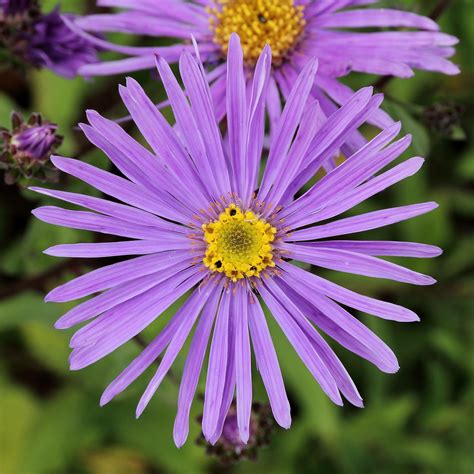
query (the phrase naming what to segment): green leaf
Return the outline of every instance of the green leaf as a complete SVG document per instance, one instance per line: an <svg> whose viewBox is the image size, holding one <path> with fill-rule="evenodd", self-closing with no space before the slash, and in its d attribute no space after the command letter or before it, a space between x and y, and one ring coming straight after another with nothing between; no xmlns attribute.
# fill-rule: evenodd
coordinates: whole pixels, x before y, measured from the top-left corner
<svg viewBox="0 0 474 474"><path fill-rule="evenodd" d="M396 120L400 120L402 123L402 128L404 132L413 135L412 147L417 155L424 157L428 157L430 150L430 137L425 127L409 113L407 109L401 105L387 99L384 102L384 109Z"/></svg>
<svg viewBox="0 0 474 474"><path fill-rule="evenodd" d="M42 296L33 292L25 292L7 300L0 302L0 330L9 329L13 327L18 327L27 322L35 321L48 326L52 327L56 319L61 315L64 310L64 306L55 304L48 304L44 303Z"/></svg>

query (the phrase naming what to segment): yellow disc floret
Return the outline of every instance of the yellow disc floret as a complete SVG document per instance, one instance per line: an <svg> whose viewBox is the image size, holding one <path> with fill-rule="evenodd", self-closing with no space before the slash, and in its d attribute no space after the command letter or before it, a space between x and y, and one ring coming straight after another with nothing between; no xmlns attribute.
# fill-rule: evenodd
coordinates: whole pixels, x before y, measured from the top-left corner
<svg viewBox="0 0 474 474"><path fill-rule="evenodd" d="M295 6L293 0L216 0L216 7L209 9L211 15L210 22L210 28L214 35L215 42L221 46L223 53L227 53L230 36L234 32L239 35L246 63L251 66L255 64L262 50L268 43L271 47L274 65L280 65L290 51L294 47L304 30L305 22L303 11L305 6Z"/></svg>
<svg viewBox="0 0 474 474"><path fill-rule="evenodd" d="M272 246L277 230L264 220L259 218L251 211L244 212L237 206L232 204L221 213L218 220L203 225L204 238L208 245L203 262L211 271L222 273L235 282L246 277L259 277L264 268L276 266L273 260Z"/></svg>

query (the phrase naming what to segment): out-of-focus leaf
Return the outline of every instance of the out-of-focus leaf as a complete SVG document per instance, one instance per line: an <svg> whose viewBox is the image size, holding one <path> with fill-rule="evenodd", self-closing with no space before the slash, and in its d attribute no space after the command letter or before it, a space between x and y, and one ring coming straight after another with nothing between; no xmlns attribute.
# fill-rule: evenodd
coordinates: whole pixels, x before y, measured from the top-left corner
<svg viewBox="0 0 474 474"><path fill-rule="evenodd" d="M0 431L0 472L7 474L20 474L27 471L21 471L20 467L24 459L28 452L28 448L31 437L31 430L40 414L40 408L32 396L22 390L11 387L1 386Z"/></svg>
<svg viewBox="0 0 474 474"><path fill-rule="evenodd" d="M48 474L54 472L68 472L68 466L72 464L76 456L87 448L93 449L102 435L100 425L94 424L89 403L77 390L65 392L61 392L43 406L30 435L29 443L26 451L27 455L23 457L18 473Z"/></svg>
<svg viewBox="0 0 474 474"><path fill-rule="evenodd" d="M91 453L84 457L84 462L87 467L88 474L147 474L149 471L149 465L146 460L137 455L135 451L122 447L116 447Z"/></svg>
<svg viewBox="0 0 474 474"><path fill-rule="evenodd" d="M40 294L30 292L26 292L4 301L0 302L0 330L13 328L14 327L19 327L26 322L31 321L35 321L48 326L52 327L56 318L60 316L62 311L62 305L45 304Z"/></svg>

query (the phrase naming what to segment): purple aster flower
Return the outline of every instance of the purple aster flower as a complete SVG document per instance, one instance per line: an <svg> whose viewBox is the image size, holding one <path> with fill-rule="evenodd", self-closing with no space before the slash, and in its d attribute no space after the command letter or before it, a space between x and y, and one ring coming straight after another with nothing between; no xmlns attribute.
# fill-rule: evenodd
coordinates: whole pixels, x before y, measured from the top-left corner
<svg viewBox="0 0 474 474"><path fill-rule="evenodd" d="M83 66L79 72L86 76L118 74L154 67L154 53L158 54L170 62L176 62L183 48L192 50L189 39L192 34L199 43L202 60L209 70L208 77L219 117L224 115L226 80L225 57L230 36L233 31L240 35L247 70L253 70L262 48L268 43L272 49L274 70L270 80L267 100L268 112L272 126L277 123L281 114L280 93L287 100L298 75L311 58L318 57L319 71L311 95L320 101L321 108L328 115L350 98L353 91L337 79L352 71L409 78L415 69L454 74L459 72L458 67L447 59L454 54L455 37L440 33L438 25L430 19L410 12L388 9L366 9L359 6L377 3L376 0L240 0L194 0L187 2L177 0L96 0L99 6L124 8L121 12L94 15L78 18L76 24L85 30L96 33L118 32L155 37L167 37L182 40L180 44L163 47L137 47L98 42L102 47L128 55L127 59ZM369 122L382 129L393 123L383 111L375 111ZM361 136L351 137L354 151L364 143ZM391 28L391 31L362 31L367 28ZM246 82L251 81L251 74L246 74Z"/></svg>
<svg viewBox="0 0 474 474"><path fill-rule="evenodd" d="M72 19L72 15L61 16L58 8L47 14L41 14L37 1L33 0L4 0L0 5L0 43L12 56L13 60L25 62L37 68L47 68L59 75L69 78L74 77L81 66L97 61L97 48L86 39L74 32L66 23Z"/></svg>
<svg viewBox="0 0 474 474"><path fill-rule="evenodd" d="M351 377L316 328L389 374L399 370L394 352L345 308L352 308L381 318L403 322L419 321L417 315L405 308L353 292L292 263L297 260L322 268L420 285L434 284L433 278L379 258L384 256L435 257L441 253L438 247L408 242L338 240L339 236L376 229L424 214L438 206L428 202L340 218L341 214L374 195L417 172L423 164L422 158L413 158L383 172L410 145L410 136L391 143L400 131L400 123L390 126L297 198L293 198L321 166L381 103L381 95L372 96L372 88L361 89L324 122L320 103L310 97L317 71L317 60L310 60L295 81L271 142L261 179L266 103L271 92L271 51L267 46L255 64L255 72L248 88L243 53L237 35L232 36L228 51L226 108L228 137L223 141L202 63L185 50L178 61L185 93L165 60L158 57L157 66L177 123L170 125L133 78L119 89L122 99L151 149L146 149L115 123L89 110L88 123L80 125L87 138L108 156L124 178L72 158L52 157L57 168L81 180L115 200L41 188L33 190L88 209L84 211L48 206L33 211L38 218L51 224L125 237L117 242L58 245L45 251L52 256L81 258L134 256L127 260L102 267L58 287L48 294L45 301L64 302L95 295L60 317L55 327L63 329L85 323L71 339L70 369L77 370L95 363L139 334L179 298L186 296L186 301L152 342L106 389L100 401L103 406L128 387L165 352L139 403L137 417L145 410L195 326L181 382L174 432L175 444L182 446L188 435L190 410L210 339L210 345L202 423L203 435L211 443L218 441L235 394L239 437L245 443L249 439L252 389L250 340L276 421L284 428L291 426L290 407L266 318L274 318L323 390L336 405L343 405L342 396L359 408L363 403Z"/></svg>

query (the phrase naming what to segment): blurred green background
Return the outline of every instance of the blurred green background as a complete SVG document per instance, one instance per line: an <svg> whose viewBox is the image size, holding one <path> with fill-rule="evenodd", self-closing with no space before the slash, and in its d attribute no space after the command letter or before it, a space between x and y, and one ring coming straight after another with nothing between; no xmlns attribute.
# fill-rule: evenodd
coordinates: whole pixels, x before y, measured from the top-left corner
<svg viewBox="0 0 474 474"><path fill-rule="evenodd" d="M427 216L371 233L370 237L433 243L446 249L444 255L436 260L404 262L414 269L434 275L440 282L434 287L418 287L325 272L325 276L359 291L409 307L419 313L422 323L403 325L360 315L396 352L402 369L396 375L386 375L341 348L336 348L362 393L367 408L361 410L331 405L278 330L272 328L293 409L293 425L290 431L276 430L270 446L260 451L256 462L246 461L225 469L193 441L199 436L199 424L193 420L200 414L201 402L194 402L189 442L179 451L171 440L178 388L167 378L140 421L134 418L135 405L151 373L147 374L105 409L97 403L104 388L140 350L132 342L92 367L79 372L68 372L68 333L53 330L53 323L69 306L42 303L44 292L84 269L40 253L49 245L94 240L89 233L57 228L33 220L29 211L38 205L51 202L15 186L0 185L0 470L1 474L43 474L248 473L253 472L343 474L470 474L474 472L473 316L474 312L474 171L473 88L474 4L471 0L454 1L440 21L444 31L457 35L461 41L455 61L462 66L462 76L450 77L420 72L411 80L392 80L386 88L386 109L404 121L404 129L415 136L409 154L425 156L427 161L421 173L358 208L363 211L428 200L438 200L441 208ZM66 141L59 152L70 157L86 150L82 137L72 129L90 106L112 117L124 112L118 103L117 83L124 80L118 77L90 81L61 79L46 71L23 74L3 70L0 74L0 125L8 125L10 110L42 112L46 118L58 123ZM383 2L428 14L437 2L424 0ZM158 100L163 90L149 73L136 74L152 97ZM65 10L82 12L89 2L72 0L62 2ZM346 80L353 88L373 83L375 78L360 75ZM83 155L86 161L107 167L104 157L92 151ZM266 400L259 377L255 373L255 399ZM84 185L72 180L66 182L69 190L91 192ZM160 328L155 325L143 335L147 340ZM175 372L179 372L185 357L180 357ZM45 9L51 8L56 1L45 1Z"/></svg>

